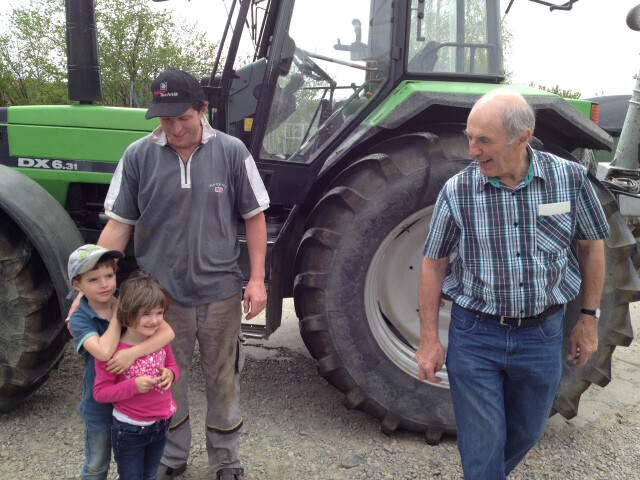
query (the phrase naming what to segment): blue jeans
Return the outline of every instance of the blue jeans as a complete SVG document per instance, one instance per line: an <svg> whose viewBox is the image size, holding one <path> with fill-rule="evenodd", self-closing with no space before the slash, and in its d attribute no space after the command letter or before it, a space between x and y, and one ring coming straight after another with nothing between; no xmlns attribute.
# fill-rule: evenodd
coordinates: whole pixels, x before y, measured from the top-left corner
<svg viewBox="0 0 640 480"><path fill-rule="evenodd" d="M511 327L475 314L454 304L452 310L446 363L449 379L458 435L458 444L465 478L472 480L496 480L505 478L542 436L562 375L562 361L561 357L563 309L550 316L540 325L528 327Z"/></svg>
<svg viewBox="0 0 640 480"><path fill-rule="evenodd" d="M93 421L91 420L85 420L85 458L80 477L83 480L106 480L111 458L111 419Z"/></svg>
<svg viewBox="0 0 640 480"><path fill-rule="evenodd" d="M157 421L153 424L148 426L136 426L121 422L114 418L111 429L112 443L120 480L155 480L157 472L166 442L170 419Z"/></svg>

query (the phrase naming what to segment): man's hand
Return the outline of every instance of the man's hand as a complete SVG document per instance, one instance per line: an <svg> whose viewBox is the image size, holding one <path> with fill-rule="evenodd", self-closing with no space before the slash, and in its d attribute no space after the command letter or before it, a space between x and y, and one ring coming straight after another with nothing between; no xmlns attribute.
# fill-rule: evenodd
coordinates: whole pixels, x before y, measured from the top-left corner
<svg viewBox="0 0 640 480"><path fill-rule="evenodd" d="M106 369L109 373L116 374L121 374L131 366L137 357L132 353L130 348L126 348L118 351L108 360Z"/></svg>
<svg viewBox="0 0 640 480"><path fill-rule="evenodd" d="M244 293L243 309L246 316L246 320L250 320L256 316L265 308L267 300L267 295L264 282L265 276L265 260L267 245L267 236L265 218L263 211L249 218L245 218L246 238L251 270L251 275Z"/></svg>
<svg viewBox="0 0 640 480"><path fill-rule="evenodd" d="M71 305L66 318L65 321L67 328L72 338L74 337L74 335L70 326L70 319L72 315L79 307L80 303L80 299L81 299L83 295L82 293L79 293L73 301Z"/></svg>
<svg viewBox="0 0 640 480"><path fill-rule="evenodd" d="M428 344L421 342L417 351L416 350L415 359L419 368L419 378L422 380L427 380L434 383L441 382L442 378L435 376L442 368L444 364L444 351L439 340L436 340L435 342Z"/></svg>
<svg viewBox="0 0 640 480"><path fill-rule="evenodd" d="M135 383L139 393L143 394L148 392L152 387L160 382L161 377L151 378L147 376L141 376L135 378Z"/></svg>
<svg viewBox="0 0 640 480"><path fill-rule="evenodd" d="M577 323L572 330L570 337L570 343L568 359L572 361L572 366L580 366L585 364L593 353L598 349L598 334L597 329L598 319L590 315L581 314Z"/></svg>
<svg viewBox="0 0 640 480"><path fill-rule="evenodd" d="M157 369L161 374L160 378L161 380L157 385L164 390L168 390L171 386L174 380L174 373L171 369L158 366Z"/></svg>
<svg viewBox="0 0 640 480"><path fill-rule="evenodd" d="M249 320L259 314L266 307L267 295L264 281L250 280L247 285L244 292L243 310L246 315L246 320Z"/></svg>

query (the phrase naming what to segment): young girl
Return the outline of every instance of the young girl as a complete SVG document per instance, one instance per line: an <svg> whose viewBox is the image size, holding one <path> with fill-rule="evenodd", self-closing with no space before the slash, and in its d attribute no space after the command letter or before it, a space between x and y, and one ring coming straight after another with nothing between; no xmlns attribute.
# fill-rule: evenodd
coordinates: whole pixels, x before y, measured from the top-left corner
<svg viewBox="0 0 640 480"><path fill-rule="evenodd" d="M169 389L179 372L169 344L148 356L138 358L124 373L116 375L106 371L107 362L96 360L96 378L93 390L94 398L100 402L114 403L111 433L113 451L121 480L155 478L165 445L171 416L177 409ZM168 296L156 281L146 274L137 271L121 285L117 315L120 326L126 327L116 351L129 348L140 343L154 334L163 321L163 316L169 305Z"/></svg>

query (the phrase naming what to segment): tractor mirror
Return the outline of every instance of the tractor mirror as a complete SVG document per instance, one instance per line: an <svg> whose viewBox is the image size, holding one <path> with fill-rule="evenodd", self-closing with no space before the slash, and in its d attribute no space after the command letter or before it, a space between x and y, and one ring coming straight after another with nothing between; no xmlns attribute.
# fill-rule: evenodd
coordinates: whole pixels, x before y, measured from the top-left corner
<svg viewBox="0 0 640 480"><path fill-rule="evenodd" d="M640 5L637 5L629 11L627 15L626 22L629 28L635 31L640 31Z"/></svg>

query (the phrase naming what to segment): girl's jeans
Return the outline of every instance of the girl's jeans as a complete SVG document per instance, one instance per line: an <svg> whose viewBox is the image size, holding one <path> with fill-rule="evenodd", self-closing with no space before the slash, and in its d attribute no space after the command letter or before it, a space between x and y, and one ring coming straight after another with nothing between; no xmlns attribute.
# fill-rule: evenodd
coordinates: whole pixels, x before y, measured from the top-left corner
<svg viewBox="0 0 640 480"><path fill-rule="evenodd" d="M120 480L155 480L158 469L165 445L170 419L160 420L149 426L136 426L121 422L114 418L111 429L111 435L114 454L117 465Z"/></svg>

